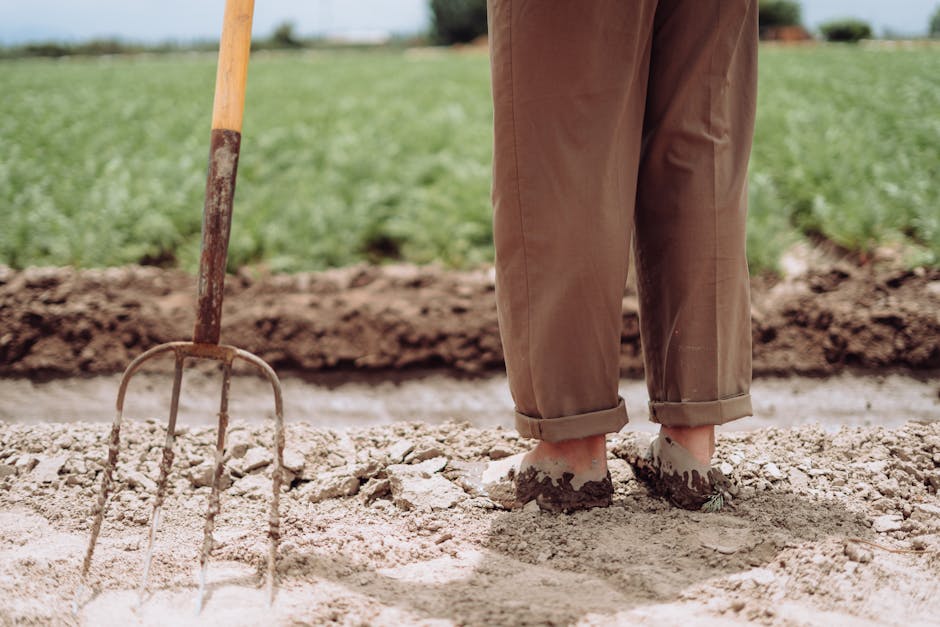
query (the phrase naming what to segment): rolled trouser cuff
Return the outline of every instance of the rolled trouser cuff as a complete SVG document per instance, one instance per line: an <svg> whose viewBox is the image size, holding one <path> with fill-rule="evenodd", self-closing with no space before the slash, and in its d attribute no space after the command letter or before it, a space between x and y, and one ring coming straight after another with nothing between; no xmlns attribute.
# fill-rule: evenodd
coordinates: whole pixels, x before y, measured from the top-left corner
<svg viewBox="0 0 940 627"><path fill-rule="evenodd" d="M753 415L750 393L713 401L677 402L649 402L650 421L670 427L691 427L723 424L744 417Z"/></svg>
<svg viewBox="0 0 940 627"><path fill-rule="evenodd" d="M554 418L536 418L515 411L515 428L522 437L533 438L553 442L618 432L628 421L624 399L618 396L619 402L617 406L613 408Z"/></svg>

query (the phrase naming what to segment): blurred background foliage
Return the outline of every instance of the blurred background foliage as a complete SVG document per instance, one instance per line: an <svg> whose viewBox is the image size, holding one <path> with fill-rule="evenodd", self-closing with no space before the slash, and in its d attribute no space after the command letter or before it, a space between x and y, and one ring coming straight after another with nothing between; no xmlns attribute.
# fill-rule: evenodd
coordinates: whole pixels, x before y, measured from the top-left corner
<svg viewBox="0 0 940 627"><path fill-rule="evenodd" d="M314 47L287 21L257 45L251 68L229 267L258 266L279 272L318 269L361 261L405 260L468 267L492 261L490 178L492 136L488 62L483 44L456 51L405 45ZM31 265L103 266L136 263L196 268L215 60L213 54L178 50L176 54L103 56L66 60L23 59L0 63L0 81L6 93L0 101L0 263L20 267ZM865 261L883 246L899 251L908 264L940 264L940 51L936 47L830 46L762 46L757 129L750 170L749 258L753 272L775 272L782 254L797 241L826 242ZM480 29L480 2L432 2L435 33L474 41ZM761 1L762 28L800 26L799 5L792 1ZM113 51L106 41L82 45Z"/></svg>

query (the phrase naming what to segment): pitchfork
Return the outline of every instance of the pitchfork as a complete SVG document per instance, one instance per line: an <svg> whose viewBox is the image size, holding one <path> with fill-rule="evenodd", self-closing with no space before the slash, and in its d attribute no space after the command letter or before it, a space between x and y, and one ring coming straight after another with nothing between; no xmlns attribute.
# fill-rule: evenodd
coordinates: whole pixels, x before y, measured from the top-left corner
<svg viewBox="0 0 940 627"><path fill-rule="evenodd" d="M281 387L274 370L260 358L236 347L219 343L224 281L239 149L254 0L227 0L220 44L213 111L210 151L203 220L201 257L198 280L196 321L192 341L171 342L157 346L143 353L129 364L120 383L116 405L116 413L110 435L108 459L103 474L99 495L92 509L93 519L88 547L83 561L77 601L83 596L93 554L100 531L119 453L120 431L125 396L129 381L144 363L160 355L171 354L176 358L168 426L162 455L139 595L141 603L146 592L155 539L174 455L173 451L183 367L186 358L217 360L222 363L223 377L213 474L200 557L200 570L197 612L202 609L209 557L212 550L215 519L219 511L220 478L223 472L223 454L228 423L228 401L233 361L240 359L255 365L273 386L275 413L273 489L269 514L267 580L269 603L274 599L279 529L279 495L281 487L284 439Z"/></svg>

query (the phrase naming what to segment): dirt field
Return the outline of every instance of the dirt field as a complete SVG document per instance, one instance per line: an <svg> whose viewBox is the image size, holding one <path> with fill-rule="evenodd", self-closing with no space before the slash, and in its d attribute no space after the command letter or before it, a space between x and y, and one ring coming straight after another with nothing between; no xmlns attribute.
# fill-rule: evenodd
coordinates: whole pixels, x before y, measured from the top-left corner
<svg viewBox="0 0 940 627"><path fill-rule="evenodd" d="M192 323L192 278L156 268L0 271L0 417L0 624L525 624L867 624L929 625L940 613L940 271L865 270L838 265L776 282L754 281L755 416L722 430L715 462L734 478L739 493L722 513L679 511L649 496L620 457L636 430L647 430L643 384L635 379L621 382L631 408L631 425L609 440L609 461L616 489L613 507L565 516L497 509L467 478L478 465L530 446L503 427L512 405L505 387L490 273L392 266L352 268L290 277L229 277L222 339L256 352L285 375L290 480L282 498L281 588L272 609L265 604L262 582L270 475L270 400L259 379L239 376L233 389L234 425L226 451L225 483L206 608L194 616L197 561L207 500L206 473L215 436L211 421L219 388L212 368L197 368L185 381L175 468L147 598L135 607L169 388L165 372L142 372L131 394L118 480L92 570L91 585L75 616L70 612L102 465L117 372L149 345L188 337ZM624 292L623 375L641 373L635 293Z"/></svg>
<svg viewBox="0 0 940 627"><path fill-rule="evenodd" d="M380 370L427 367L474 373L502 367L491 272L458 272L403 265L378 267L354 267L313 274L228 278L221 338L257 354L279 370ZM940 369L940 270L919 271L862 269L845 264L814 270L781 282L753 281L754 374L832 374L850 367ZM194 280L183 273L140 266L108 270L32 269L20 272L0 268L0 376L63 376L121 371L135 355L158 343L192 336ZM642 373L635 293L629 287L624 293L621 370L626 377Z"/></svg>
<svg viewBox="0 0 940 627"><path fill-rule="evenodd" d="M282 500L281 588L273 608L266 608L262 587L270 462L263 450L272 434L265 424L234 429L229 446L226 479L207 603L199 624L488 624L728 624L752 620L764 624L934 625L940 604L940 423L911 423L899 429L853 428L830 434L813 427L728 434L721 439L717 457L741 488L738 497L720 514L680 511L649 497L617 456L632 434L611 438L609 459L617 490L613 507L568 516L496 509L464 480L466 465L510 454L525 447L511 432L450 423L434 426L416 423L338 432L291 424L288 457L293 479ZM182 429L178 442L177 468L156 550L151 593L139 610L135 608L152 488L163 429L153 422L128 426L118 491L107 518L92 571L93 589L82 600L78 617L70 614L98 471L106 451L107 425L4 425L0 437L0 623L183 624L194 622L195 576L207 491L204 474L214 436L209 428Z"/></svg>

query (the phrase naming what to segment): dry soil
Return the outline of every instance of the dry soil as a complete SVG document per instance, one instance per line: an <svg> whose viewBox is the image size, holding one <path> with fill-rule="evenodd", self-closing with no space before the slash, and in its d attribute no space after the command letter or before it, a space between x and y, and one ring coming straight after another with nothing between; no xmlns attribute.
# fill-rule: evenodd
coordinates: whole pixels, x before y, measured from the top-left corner
<svg viewBox="0 0 940 627"><path fill-rule="evenodd" d="M282 500L283 538L279 567L280 589L273 607L267 608L262 584L270 461L271 424L236 425L228 444L224 491L206 609L198 619L194 616L196 564L207 497L205 466L215 437L211 428L181 429L176 467L153 565L151 590L138 610L136 592L163 428L154 421L127 425L117 487L92 567L91 585L75 616L70 611L89 525L89 510L106 450L107 424L1 425L0 439L0 623L67 624L424 624L705 624L935 624L940 607L940 423L911 423L896 429L855 427L831 433L814 426L729 433L721 437L716 459L739 485L739 495L717 515L678 510L648 495L619 457L634 438L629 432L610 439L608 456L617 491L612 507L567 515L498 510L464 478L470 465L524 450L526 443L504 429L478 429L463 423L408 423L343 431L317 429L304 422L289 425L287 458L292 478Z"/></svg>

